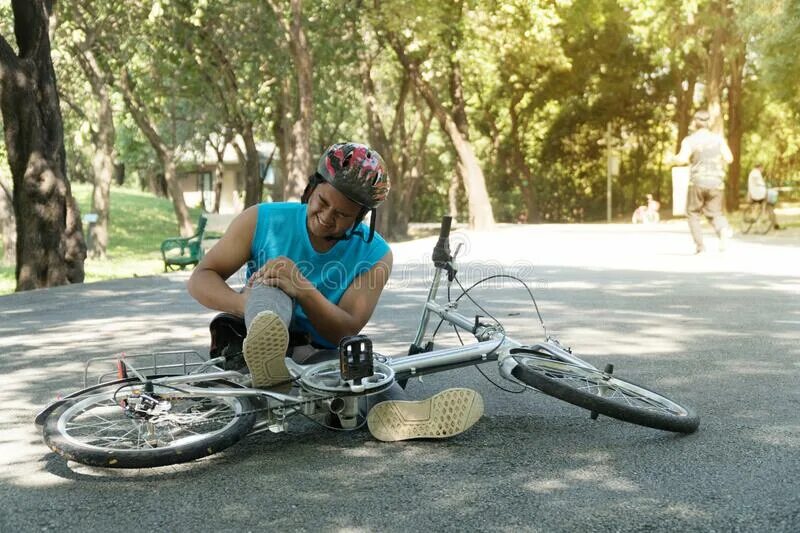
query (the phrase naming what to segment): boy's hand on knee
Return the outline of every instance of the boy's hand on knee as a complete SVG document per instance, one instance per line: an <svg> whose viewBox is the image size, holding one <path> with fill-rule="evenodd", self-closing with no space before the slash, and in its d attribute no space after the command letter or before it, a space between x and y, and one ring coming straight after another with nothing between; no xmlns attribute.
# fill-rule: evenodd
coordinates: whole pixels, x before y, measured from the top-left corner
<svg viewBox="0 0 800 533"><path fill-rule="evenodd" d="M248 284L252 287L260 284L279 288L292 298L297 298L299 293L313 287L311 284L300 271L292 260L286 257L278 257L267 262L255 273L251 277Z"/></svg>

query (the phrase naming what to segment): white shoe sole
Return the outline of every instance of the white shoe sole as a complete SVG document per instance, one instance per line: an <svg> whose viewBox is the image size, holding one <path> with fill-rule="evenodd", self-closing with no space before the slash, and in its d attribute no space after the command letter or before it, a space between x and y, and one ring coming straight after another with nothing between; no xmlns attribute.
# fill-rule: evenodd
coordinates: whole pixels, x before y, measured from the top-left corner
<svg viewBox="0 0 800 533"><path fill-rule="evenodd" d="M387 442L422 438L446 438L462 433L476 423L483 414L484 409L482 397L475 391L463 388L453 388L441 392L425 400L417 401L386 401L378 404L369 411L367 418L368 427L371 433L376 439Z"/></svg>
<svg viewBox="0 0 800 533"><path fill-rule="evenodd" d="M254 318L243 344L243 355L251 374L253 387L260 388L266 388L289 381L290 375L284 360L288 345L289 336L286 327L278 316L271 311L263 311Z"/></svg>

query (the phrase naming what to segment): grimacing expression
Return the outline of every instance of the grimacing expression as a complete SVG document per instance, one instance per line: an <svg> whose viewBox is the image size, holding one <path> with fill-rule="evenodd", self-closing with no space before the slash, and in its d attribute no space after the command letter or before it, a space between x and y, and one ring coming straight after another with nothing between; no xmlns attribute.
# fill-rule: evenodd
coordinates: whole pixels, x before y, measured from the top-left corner
<svg viewBox="0 0 800 533"><path fill-rule="evenodd" d="M307 216L307 224L310 233L317 237L329 237L340 236L353 226L361 210L360 206L349 199L328 183L321 183L315 188L308 201Z"/></svg>

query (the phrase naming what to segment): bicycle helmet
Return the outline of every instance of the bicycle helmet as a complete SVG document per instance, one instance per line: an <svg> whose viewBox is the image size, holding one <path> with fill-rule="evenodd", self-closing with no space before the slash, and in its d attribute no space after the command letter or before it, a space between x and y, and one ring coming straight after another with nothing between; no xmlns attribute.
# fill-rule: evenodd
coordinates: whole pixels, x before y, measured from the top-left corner
<svg viewBox="0 0 800 533"><path fill-rule="evenodd" d="M387 198L390 188L390 181L383 158L374 150L363 144L352 142L332 144L319 159L316 173L312 175L302 197L302 202L307 203L315 187L323 182L327 182L345 196L362 208L351 231L336 240L349 239L354 234L359 233L355 229L368 213L372 212L368 242L372 240L374 233L375 211Z"/></svg>

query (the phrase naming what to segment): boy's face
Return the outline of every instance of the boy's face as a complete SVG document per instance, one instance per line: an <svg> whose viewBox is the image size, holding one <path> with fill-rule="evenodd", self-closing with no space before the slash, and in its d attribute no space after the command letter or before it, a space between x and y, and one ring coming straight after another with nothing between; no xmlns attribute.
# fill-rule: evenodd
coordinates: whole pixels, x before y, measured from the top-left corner
<svg viewBox="0 0 800 533"><path fill-rule="evenodd" d="M338 237L344 234L354 223L361 209L359 205L349 199L328 183L322 183L315 188L308 201L307 218L307 224L309 232L316 237Z"/></svg>

